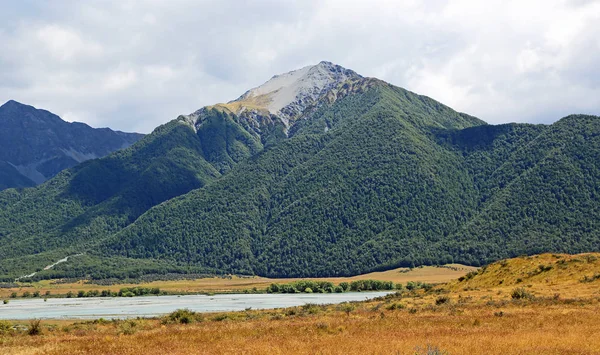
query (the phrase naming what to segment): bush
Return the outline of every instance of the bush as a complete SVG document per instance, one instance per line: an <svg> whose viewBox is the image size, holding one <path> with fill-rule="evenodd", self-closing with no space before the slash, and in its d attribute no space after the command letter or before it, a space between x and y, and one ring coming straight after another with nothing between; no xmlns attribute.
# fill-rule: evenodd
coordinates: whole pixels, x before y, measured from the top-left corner
<svg viewBox="0 0 600 355"><path fill-rule="evenodd" d="M404 309L407 307L403 304L399 303L392 303L392 304L386 307L386 309L391 311L399 309Z"/></svg>
<svg viewBox="0 0 600 355"><path fill-rule="evenodd" d="M350 313L354 311L356 307L352 304L348 302L344 302L346 303L342 303L339 307L340 310L346 313L349 318Z"/></svg>
<svg viewBox="0 0 600 355"><path fill-rule="evenodd" d="M119 334L130 335L134 334L137 330L137 322L133 320L128 320L120 324L119 329Z"/></svg>
<svg viewBox="0 0 600 355"><path fill-rule="evenodd" d="M438 305L440 305L450 303L451 299L447 296L443 295L445 296L440 296L435 300L435 304Z"/></svg>
<svg viewBox="0 0 600 355"><path fill-rule="evenodd" d="M0 335L11 333L13 330L12 324L7 321L1 320L0 321Z"/></svg>
<svg viewBox="0 0 600 355"><path fill-rule="evenodd" d="M521 287L522 288L517 288L512 291L511 296L512 299L532 299L533 297L533 295L529 292L523 288Z"/></svg>
<svg viewBox="0 0 600 355"><path fill-rule="evenodd" d="M4 299L3 301L3 305L4 303L5 305L9 303L9 300L8 299Z"/></svg>
<svg viewBox="0 0 600 355"><path fill-rule="evenodd" d="M228 314L219 314L221 315L217 315L211 319L214 321L223 321L228 319L229 318Z"/></svg>
<svg viewBox="0 0 600 355"><path fill-rule="evenodd" d="M41 321L38 319L34 319L29 322L29 326L27 330L27 333L32 336L39 335L42 333Z"/></svg>
<svg viewBox="0 0 600 355"><path fill-rule="evenodd" d="M304 291L306 293L313 293L312 289L307 287Z"/></svg>
<svg viewBox="0 0 600 355"><path fill-rule="evenodd" d="M310 303L308 303L302 306L303 311L309 314L315 314L319 313L321 309L318 305Z"/></svg>
<svg viewBox="0 0 600 355"><path fill-rule="evenodd" d="M173 323L188 324L203 321L203 317L199 314L188 309L179 309L169 314L163 318L162 323L164 324Z"/></svg>
<svg viewBox="0 0 600 355"><path fill-rule="evenodd" d="M418 283L412 282L414 281L409 281L406 285L406 289L410 291L418 289L419 287Z"/></svg>
<svg viewBox="0 0 600 355"><path fill-rule="evenodd" d="M477 274L478 276L478 271L472 271L468 273L464 276L464 279L469 280L476 276Z"/></svg>
<svg viewBox="0 0 600 355"><path fill-rule="evenodd" d="M10 298L16 298L17 297L17 293L16 292L12 292L10 296Z"/></svg>

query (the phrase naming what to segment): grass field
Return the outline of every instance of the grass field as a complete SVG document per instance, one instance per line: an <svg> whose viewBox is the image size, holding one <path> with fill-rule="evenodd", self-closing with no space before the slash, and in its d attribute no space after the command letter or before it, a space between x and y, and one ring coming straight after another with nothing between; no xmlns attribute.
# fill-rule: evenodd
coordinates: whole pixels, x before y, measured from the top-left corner
<svg viewBox="0 0 600 355"><path fill-rule="evenodd" d="M241 277L233 276L229 278L206 278L194 280L166 281L158 281L141 284L122 284L106 286L81 282L62 284L47 280L31 283L22 283L21 287L0 289L0 298L8 298L14 291L20 296L27 291L31 293L39 291L42 296L48 291L55 295L59 294L64 295L70 292L76 293L81 290L85 291L96 290L106 290L117 291L122 288L140 286L153 288L157 287L170 293L211 293L250 290L254 288L263 290L272 283L286 283L300 279L274 279L258 277ZM430 283L445 283L464 275L477 268L456 264L439 267L432 266L410 269L397 269L381 272L377 272L346 278L317 278L313 280L322 280L331 281L337 284L344 281L351 281L365 279L371 279L383 281L392 281L396 283L405 283L409 281L418 281Z"/></svg>
<svg viewBox="0 0 600 355"><path fill-rule="evenodd" d="M296 353L329 354L600 354L600 275L600 254L568 255L545 255L518 258L495 263L455 280L428 290L408 290L373 301L329 306L309 305L286 309L210 314L189 314L185 317L107 322L88 322L48 321L43 323L41 335L31 336L24 331L13 331L0 336L0 354L211 354L215 353L282 354Z"/></svg>

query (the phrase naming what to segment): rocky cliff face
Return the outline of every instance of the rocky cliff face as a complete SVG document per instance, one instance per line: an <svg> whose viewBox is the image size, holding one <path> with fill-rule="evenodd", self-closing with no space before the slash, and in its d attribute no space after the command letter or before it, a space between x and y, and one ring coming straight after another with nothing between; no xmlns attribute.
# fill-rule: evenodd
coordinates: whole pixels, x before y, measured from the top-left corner
<svg viewBox="0 0 600 355"><path fill-rule="evenodd" d="M248 91L240 97L229 103L245 103L254 104L266 108L269 112L278 116L288 125L301 115L304 111L337 86L351 79L363 78L353 71L332 63L323 61L316 65L306 67L283 74L275 76L264 84Z"/></svg>
<svg viewBox="0 0 600 355"><path fill-rule="evenodd" d="M336 92L344 91L343 84L365 80L362 76L353 71L329 62L323 61L318 64L274 76L264 84L249 90L238 98L227 103L205 107L186 117L195 124L196 128L201 125L209 110L215 109L236 115L244 126L254 133L260 136L264 135L265 130L272 131L272 127L281 127L281 131L286 135L297 121L308 116L321 102L331 103L331 100L336 98Z"/></svg>
<svg viewBox="0 0 600 355"><path fill-rule="evenodd" d="M0 107L0 188L21 187L33 186L39 184L52 177L62 170L75 165L86 160L102 157L116 150L127 147L139 140L143 135L135 133L125 133L111 130L107 128L95 129L85 124L76 122L70 123L64 121L59 117L47 111L34 108L11 100Z"/></svg>

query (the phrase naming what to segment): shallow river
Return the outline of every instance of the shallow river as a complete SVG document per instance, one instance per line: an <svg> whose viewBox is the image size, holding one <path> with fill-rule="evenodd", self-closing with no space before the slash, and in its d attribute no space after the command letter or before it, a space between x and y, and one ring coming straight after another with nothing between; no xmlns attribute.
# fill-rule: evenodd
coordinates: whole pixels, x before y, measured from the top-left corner
<svg viewBox="0 0 600 355"><path fill-rule="evenodd" d="M308 303L321 304L332 304L350 301L360 301L384 295L390 292L350 292L352 293L315 294L225 294L209 296L203 295L129 297L107 298L49 298L46 302L42 299L15 299L4 305L0 304L0 319L30 319L34 318L45 319L86 319L105 318L150 317L162 315L184 307L197 312L239 311L249 308L256 309L270 309L304 305Z"/></svg>

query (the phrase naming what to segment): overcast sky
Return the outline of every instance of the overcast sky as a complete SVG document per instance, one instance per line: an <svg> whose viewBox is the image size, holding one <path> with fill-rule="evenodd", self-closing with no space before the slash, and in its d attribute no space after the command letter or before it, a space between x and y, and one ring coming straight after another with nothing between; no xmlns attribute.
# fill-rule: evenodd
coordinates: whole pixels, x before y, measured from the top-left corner
<svg viewBox="0 0 600 355"><path fill-rule="evenodd" d="M431 97L460 111L474 115L490 123L513 122L550 123L570 113L600 114L600 1L579 0L501 1L488 0L426 1L283 1L223 1L176 0L166 1L31 1L19 0L0 3L0 104L12 99L54 112L66 120L85 122L93 126L148 133L158 125L207 105L231 100L275 75L325 60Z"/></svg>

